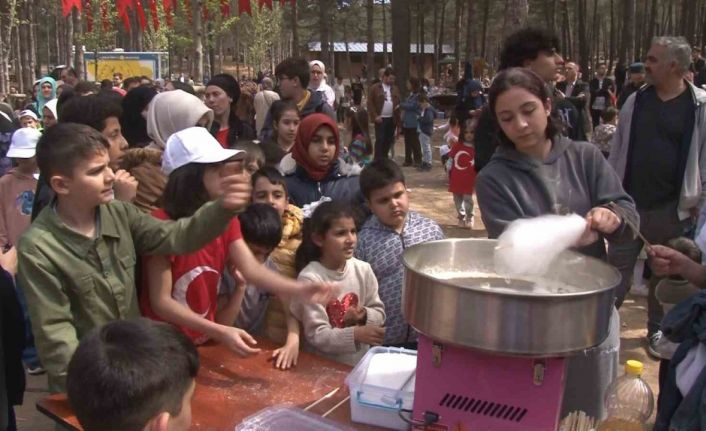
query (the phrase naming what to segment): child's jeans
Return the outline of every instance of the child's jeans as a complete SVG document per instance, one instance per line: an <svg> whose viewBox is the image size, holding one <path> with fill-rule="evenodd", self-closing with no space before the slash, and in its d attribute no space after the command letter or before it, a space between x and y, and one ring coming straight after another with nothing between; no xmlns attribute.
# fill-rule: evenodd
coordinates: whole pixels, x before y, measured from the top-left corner
<svg viewBox="0 0 706 431"><path fill-rule="evenodd" d="M431 137L420 131L419 134L419 140L421 145L422 153L422 163L430 165L432 164L431 140Z"/></svg>
<svg viewBox="0 0 706 431"><path fill-rule="evenodd" d="M453 196L455 206L460 220L467 220L471 217L473 217L473 208L474 208L472 196L471 194L458 194L454 193Z"/></svg>
<svg viewBox="0 0 706 431"><path fill-rule="evenodd" d="M36 349L27 307L27 301L22 288L17 279L15 279L17 296L21 306L25 323L25 348L22 353L22 361L31 368L35 368L41 366L41 364Z"/></svg>

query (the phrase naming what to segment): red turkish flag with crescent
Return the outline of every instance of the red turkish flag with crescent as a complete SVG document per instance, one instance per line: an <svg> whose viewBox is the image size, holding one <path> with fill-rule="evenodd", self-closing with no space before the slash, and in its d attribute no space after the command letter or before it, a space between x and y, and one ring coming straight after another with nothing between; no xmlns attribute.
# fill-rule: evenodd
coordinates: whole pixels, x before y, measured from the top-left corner
<svg viewBox="0 0 706 431"><path fill-rule="evenodd" d="M88 33L93 31L93 13L92 9L91 0L85 0L85 9L86 25Z"/></svg>

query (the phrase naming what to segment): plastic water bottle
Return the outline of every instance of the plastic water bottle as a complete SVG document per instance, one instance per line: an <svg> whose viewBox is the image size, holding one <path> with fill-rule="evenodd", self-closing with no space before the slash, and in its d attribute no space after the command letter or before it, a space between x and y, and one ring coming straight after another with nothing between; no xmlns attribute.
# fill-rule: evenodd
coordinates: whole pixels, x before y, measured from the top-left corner
<svg viewBox="0 0 706 431"><path fill-rule="evenodd" d="M654 408L654 397L649 385L641 377L644 366L640 361L628 360L625 365L625 374L611 383L605 394L605 404L608 414L608 418L599 425L597 431L644 431Z"/></svg>

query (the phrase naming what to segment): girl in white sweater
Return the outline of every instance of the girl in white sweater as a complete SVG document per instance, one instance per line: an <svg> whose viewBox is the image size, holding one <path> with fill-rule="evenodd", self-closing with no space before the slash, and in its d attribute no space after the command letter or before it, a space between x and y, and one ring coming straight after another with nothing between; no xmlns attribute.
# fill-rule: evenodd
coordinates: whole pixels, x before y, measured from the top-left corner
<svg viewBox="0 0 706 431"><path fill-rule="evenodd" d="M292 313L302 324L308 349L337 361L353 365L357 363L371 345L380 345L384 338L383 324L385 319L384 306L378 295L378 284L370 265L353 257L357 239L357 232L352 209L344 204L326 201L318 206L310 219L305 221L303 241L297 252L295 263L301 280L337 282L342 288L338 297L325 306L297 301L292 302L290 306Z"/></svg>

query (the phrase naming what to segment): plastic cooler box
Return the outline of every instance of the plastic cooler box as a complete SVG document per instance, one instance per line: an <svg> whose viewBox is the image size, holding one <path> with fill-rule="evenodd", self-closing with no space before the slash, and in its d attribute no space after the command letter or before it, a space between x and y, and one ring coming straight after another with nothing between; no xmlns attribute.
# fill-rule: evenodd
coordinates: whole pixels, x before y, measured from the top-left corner
<svg viewBox="0 0 706 431"><path fill-rule="evenodd" d="M244 419L235 429L235 431L310 431L314 430L323 431L354 431L353 429L336 423L317 415L310 413L298 408L285 406L273 406L262 410Z"/></svg>
<svg viewBox="0 0 706 431"><path fill-rule="evenodd" d="M411 411L413 407L417 351L391 347L372 347L345 380L350 393L351 418L353 422L362 423L398 430L408 430L411 426L400 418L400 410ZM405 417L411 417L410 413L404 412Z"/></svg>

